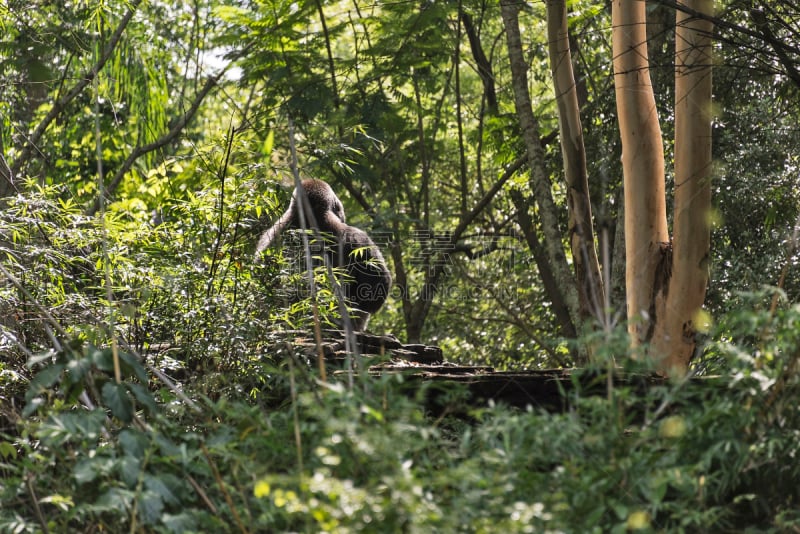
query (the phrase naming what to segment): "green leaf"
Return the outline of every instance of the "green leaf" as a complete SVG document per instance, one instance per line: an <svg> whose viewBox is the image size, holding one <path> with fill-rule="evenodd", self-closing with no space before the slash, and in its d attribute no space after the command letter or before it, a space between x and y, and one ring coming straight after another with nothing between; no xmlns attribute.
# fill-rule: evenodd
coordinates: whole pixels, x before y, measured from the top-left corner
<svg viewBox="0 0 800 534"><path fill-rule="evenodd" d="M27 367L32 368L36 365L43 362L49 362L57 354L51 349L31 356L27 362Z"/></svg>
<svg viewBox="0 0 800 534"><path fill-rule="evenodd" d="M141 495L139 501L139 510L141 519L144 524L151 525L157 522L160 517L164 507L163 501L159 495L151 491L144 491Z"/></svg>
<svg viewBox="0 0 800 534"><path fill-rule="evenodd" d="M143 461L130 455L125 455L118 461L119 467L119 474L122 482L130 488L134 488L138 485Z"/></svg>
<svg viewBox="0 0 800 534"><path fill-rule="evenodd" d="M96 409L91 411L83 410L76 410L49 416L41 426L38 434L42 441L53 447L57 447L67 442L79 442L84 440L95 441L99 438L106 420L106 414L104 410Z"/></svg>
<svg viewBox="0 0 800 534"><path fill-rule="evenodd" d="M107 491L103 492L94 504L89 507L90 510L98 512L115 512L123 514L127 513L135 497L135 493L129 490L118 488L112 488Z"/></svg>
<svg viewBox="0 0 800 534"><path fill-rule="evenodd" d="M65 364L53 364L42 369L30 382L29 390L35 390L35 388L41 388L36 392L38 392L45 388L49 388L57 382L61 373L65 369Z"/></svg>
<svg viewBox="0 0 800 534"><path fill-rule="evenodd" d="M91 483L99 477L107 476L112 473L117 463L116 458L112 458L104 455L97 455L90 458L85 458L79 461L73 469L72 476L78 484L82 484Z"/></svg>
<svg viewBox="0 0 800 534"><path fill-rule="evenodd" d="M107 372L113 372L113 354L111 348L99 349L94 348L89 350L89 357L95 367L100 370Z"/></svg>
<svg viewBox="0 0 800 534"><path fill-rule="evenodd" d="M25 396L26 403L28 404L23 412L25 416L29 415L35 411L41 403L34 405L33 402L34 398L39 396L58 381L65 366L64 364L54 364L44 368L38 373L34 377L31 381Z"/></svg>
<svg viewBox="0 0 800 534"><path fill-rule="evenodd" d="M17 452L16 447L12 444L6 441L2 441L0 444L0 457L5 458L10 458L15 460L17 457Z"/></svg>
<svg viewBox="0 0 800 534"><path fill-rule="evenodd" d="M197 530L197 514L189 512L183 512L177 515L167 514L162 515L162 521L165 526L170 532L179 533Z"/></svg>
<svg viewBox="0 0 800 534"><path fill-rule="evenodd" d="M22 417L27 417L31 415L37 411L39 407L43 405L45 401L42 397L38 397L30 398L30 400L26 394L26 405L22 413Z"/></svg>
<svg viewBox="0 0 800 534"><path fill-rule="evenodd" d="M110 410L113 415L124 422L131 422L133 415L133 410L132 403L127 393L127 389L124 384L119 384L109 381L102 387L102 397L105 404Z"/></svg>
<svg viewBox="0 0 800 534"><path fill-rule="evenodd" d="M86 374L91 369L92 361L88 358L77 357L70 360L66 365L65 381L70 384L76 384L82 381Z"/></svg>
<svg viewBox="0 0 800 534"><path fill-rule="evenodd" d="M158 409L156 402L151 392L145 387L140 384L129 383L128 388L134 396L136 400L140 403L147 409L149 413L156 413Z"/></svg>
<svg viewBox="0 0 800 534"><path fill-rule="evenodd" d="M119 444L126 455L129 455L138 459L143 459L146 451L149 447L150 441L142 432L134 429L123 429L119 435Z"/></svg>
<svg viewBox="0 0 800 534"><path fill-rule="evenodd" d="M158 495L162 501L168 504L178 504L179 500L167 483L167 481L172 483L174 485L177 481L174 477L168 476L161 476L145 475L144 480L144 486L150 491Z"/></svg>
<svg viewBox="0 0 800 534"><path fill-rule="evenodd" d="M248 21L250 12L242 8L234 6L225 6L218 6L214 7L214 14L222 20L226 22L240 24L244 21Z"/></svg>
<svg viewBox="0 0 800 534"><path fill-rule="evenodd" d="M84 459L78 462L73 469L73 477L78 484L85 484L91 482L96 479L99 474L98 470L96 468L96 461L93 457L88 459Z"/></svg>
<svg viewBox="0 0 800 534"><path fill-rule="evenodd" d="M170 457L175 458L181 454L181 450L179 446L161 433L155 435L155 441L159 448L160 455L166 457Z"/></svg>
<svg viewBox="0 0 800 534"><path fill-rule="evenodd" d="M143 383L148 383L148 376L144 368L135 356L125 352L119 351L119 358L124 365L122 366L127 374L132 374L138 378Z"/></svg>
<svg viewBox="0 0 800 534"><path fill-rule="evenodd" d="M262 154L264 158L268 160L273 151L274 143L274 130L270 130L267 134L262 150Z"/></svg>

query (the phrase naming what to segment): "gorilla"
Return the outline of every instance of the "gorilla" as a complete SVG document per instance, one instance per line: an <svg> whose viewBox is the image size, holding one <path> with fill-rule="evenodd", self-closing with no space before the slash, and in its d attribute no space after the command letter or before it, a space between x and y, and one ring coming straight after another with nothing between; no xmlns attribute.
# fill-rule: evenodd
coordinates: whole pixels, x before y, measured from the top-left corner
<svg viewBox="0 0 800 534"><path fill-rule="evenodd" d="M262 234L256 248L256 259L265 251L285 229L302 229L300 208L305 207L302 213L306 228L320 232L324 240L324 255L331 266L344 269L345 279L341 282L343 294L352 317L354 331L365 331L370 316L379 310L387 298L392 281L391 275L379 248L364 231L346 224L343 205L328 183L317 179L306 179L301 182L302 191L295 190L287 211L268 229Z"/></svg>

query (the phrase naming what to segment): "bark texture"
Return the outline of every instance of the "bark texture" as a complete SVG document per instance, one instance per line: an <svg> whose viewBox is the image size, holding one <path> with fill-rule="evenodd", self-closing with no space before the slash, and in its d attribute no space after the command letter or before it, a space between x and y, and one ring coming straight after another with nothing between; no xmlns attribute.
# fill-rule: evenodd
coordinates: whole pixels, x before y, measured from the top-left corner
<svg viewBox="0 0 800 534"><path fill-rule="evenodd" d="M570 48L565 0L547 0L547 19L549 55L557 102L561 147L565 170L569 224L569 238L577 282L581 316L584 321L592 317L603 323L607 311L602 279L595 244L585 151L579 106Z"/></svg>
<svg viewBox="0 0 800 534"><path fill-rule="evenodd" d="M664 166L662 138L649 71L646 37L646 23L645 2L638 0L613 0L612 5L612 34L615 92L622 147L625 214L625 231L627 310L630 333L634 344L644 343L652 336L654 324L663 309L665 287L661 287L669 278L664 259L670 249L666 216Z"/></svg>
<svg viewBox="0 0 800 534"><path fill-rule="evenodd" d="M501 0L501 13L505 27L509 59L511 68L516 112L520 125L528 156L531 172L531 183L541 220L547 257L572 319L573 324L580 324L580 309L577 292L572 274L567 263L562 241L562 234L558 222L558 212L552 196L552 185L544 167L544 152L540 142L540 129L532 109L527 80L527 65L524 58L519 28L518 14L521 4L514 0Z"/></svg>
<svg viewBox="0 0 800 534"><path fill-rule="evenodd" d="M684 373L696 346L695 337L699 313L704 302L708 280L708 266L710 246L709 214L711 207L711 126L712 64L711 33L714 27L710 21L693 18L678 10L676 16L675 127L675 193L673 229L672 274L666 299L666 316L658 322L653 342L653 350L666 356L662 366L666 371ZM686 6L701 13L711 15L713 10L713 0L686 0Z"/></svg>

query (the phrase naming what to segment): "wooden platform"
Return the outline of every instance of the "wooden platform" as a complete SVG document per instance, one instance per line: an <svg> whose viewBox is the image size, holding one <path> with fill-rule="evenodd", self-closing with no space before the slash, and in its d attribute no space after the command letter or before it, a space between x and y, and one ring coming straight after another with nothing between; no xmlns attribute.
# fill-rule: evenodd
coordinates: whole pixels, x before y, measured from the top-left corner
<svg viewBox="0 0 800 534"><path fill-rule="evenodd" d="M355 362L354 353L348 353L347 348L352 346L362 366L367 366L370 374L376 377L401 373L412 390L427 389L428 401L435 404L448 385L458 385L468 392L470 406L481 406L491 401L521 408L533 407L554 411L566 410L573 395L605 395L610 385L606 373L577 372L569 369L498 371L489 366L477 366L459 365L446 361L440 347L412 344L403 344L393 336L356 333L347 341L344 332L335 330L323 330L321 349L333 376L343 376L349 372L342 367L349 360ZM312 334L304 331L291 331L283 333L296 350L310 360L316 360L319 350ZM613 377L611 385L644 388L663 383L664 379L655 375L622 375Z"/></svg>

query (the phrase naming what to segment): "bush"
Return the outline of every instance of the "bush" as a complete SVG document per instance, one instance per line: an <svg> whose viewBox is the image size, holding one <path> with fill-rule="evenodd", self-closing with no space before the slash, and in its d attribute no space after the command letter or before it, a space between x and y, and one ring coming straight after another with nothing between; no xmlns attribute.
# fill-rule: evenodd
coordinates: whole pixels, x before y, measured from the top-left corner
<svg viewBox="0 0 800 534"><path fill-rule="evenodd" d="M160 531L494 532L671 530L734 531L745 525L783 529L797 526L798 464L794 460L800 446L796 375L739 361L729 377L670 383L641 392L617 386L602 396L571 393L571 410L561 414L488 405L471 411L468 419L438 418L427 412L421 394L414 396L399 378L364 379L351 391L336 383L320 385L305 367L282 370L268 364L251 366L245 376L229 375L230 382L269 383L271 373L282 372L294 386L283 404L275 404L255 389L239 396L229 383L225 397L187 399L143 387L144 369L123 353L123 383L115 384L111 350L73 347L55 356L30 382L28 409L32 417L18 421L15 433L3 435L2 529L15 531L94 529ZM80 405L82 391L91 391L98 405ZM450 402L464 402L463 396L450 395ZM781 319L797 320L797 310Z"/></svg>
<svg viewBox="0 0 800 534"><path fill-rule="evenodd" d="M0 531L277 532L517 532L738 531L746 527L784 531L798 528L800 417L797 406L800 308L781 302L772 312L770 292L741 297L748 307L721 318L699 368L708 376L647 387L619 385L586 392L580 383L607 384L608 367L578 371L563 414L495 405L475 406L454 386L438 397L446 406L432 406L427 386L395 376L358 376L353 387L321 380L316 371L270 343L264 327L277 316L270 295L255 291L253 273L236 265L237 253L224 263L208 251L214 250L210 219L142 230L132 242L124 220L111 218L108 252L103 252L101 232L73 211L50 204L33 211L34 202L51 202L42 197L20 200L3 214L5 268L18 284L3 285L3 307L16 312L3 321L1 384L3 426L0 430ZM114 306L101 289L105 260L113 263ZM597 353L612 356L624 348L616 333ZM169 240L158 234L191 226L196 232ZM277 263L258 275L279 276ZM626 361L627 372L637 372L636 362ZM71 248L86 251L77 256L63 252ZM205 231L206 246L194 240ZM222 243L237 251L232 237ZM107 309L116 309L111 326Z"/></svg>

